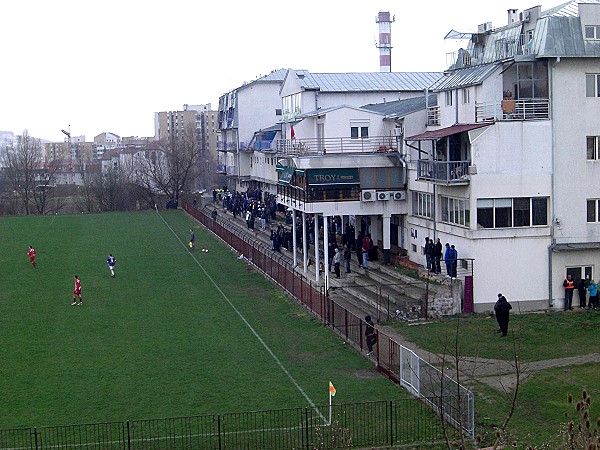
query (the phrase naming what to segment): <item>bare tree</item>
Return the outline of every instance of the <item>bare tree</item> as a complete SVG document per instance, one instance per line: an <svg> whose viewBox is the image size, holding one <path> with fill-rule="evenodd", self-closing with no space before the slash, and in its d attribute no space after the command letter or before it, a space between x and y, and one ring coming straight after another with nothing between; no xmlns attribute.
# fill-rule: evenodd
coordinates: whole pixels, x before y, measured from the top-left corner
<svg viewBox="0 0 600 450"><path fill-rule="evenodd" d="M138 179L143 186L150 190L161 193L173 200L178 200L182 192L190 188L197 175L197 165L199 150L197 131L192 123L184 131L177 134L172 134L169 139L159 142L157 148L149 148L137 157Z"/></svg>
<svg viewBox="0 0 600 450"><path fill-rule="evenodd" d="M38 183L39 174L43 171L43 152L40 140L30 136L26 129L22 135L17 137L16 145L4 145L2 149L2 160L7 183L20 198L20 202L26 215L30 214L32 205L34 201L35 188Z"/></svg>
<svg viewBox="0 0 600 450"><path fill-rule="evenodd" d="M33 200L38 214L45 214L49 207L50 201L54 199L55 193L55 189L56 175L62 163L62 160L50 160L47 154L44 158L42 167L43 171L37 176L37 183L33 191Z"/></svg>

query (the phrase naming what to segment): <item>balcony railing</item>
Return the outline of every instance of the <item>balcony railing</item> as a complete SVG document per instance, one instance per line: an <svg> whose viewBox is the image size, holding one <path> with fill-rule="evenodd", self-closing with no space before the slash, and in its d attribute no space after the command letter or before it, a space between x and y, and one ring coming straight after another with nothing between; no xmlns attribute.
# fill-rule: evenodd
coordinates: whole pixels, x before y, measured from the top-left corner
<svg viewBox="0 0 600 450"><path fill-rule="evenodd" d="M217 150L220 151L235 151L236 149L236 144L233 142L228 142L218 141L217 144Z"/></svg>
<svg viewBox="0 0 600 450"><path fill-rule="evenodd" d="M536 99L506 100L499 102L494 102L476 103L476 122L510 121L539 120L549 119L549 99L544 99L538 98Z"/></svg>
<svg viewBox="0 0 600 450"><path fill-rule="evenodd" d="M264 152L275 151L275 144L273 140L255 140L249 143L244 142L240 142L240 151L246 151L250 152L255 151L262 151Z"/></svg>
<svg viewBox="0 0 600 450"><path fill-rule="evenodd" d="M381 153L394 152L398 150L398 138L391 136L379 136L381 137L357 138L355 139L346 137L340 138L327 138L319 139L315 138L307 139L286 139L278 140L274 143L274 147L278 153L293 155L314 155L333 154L372 153Z"/></svg>
<svg viewBox="0 0 600 450"><path fill-rule="evenodd" d="M439 161L419 160L417 163L417 178L422 180L445 183L469 183L470 181L469 169L470 161Z"/></svg>

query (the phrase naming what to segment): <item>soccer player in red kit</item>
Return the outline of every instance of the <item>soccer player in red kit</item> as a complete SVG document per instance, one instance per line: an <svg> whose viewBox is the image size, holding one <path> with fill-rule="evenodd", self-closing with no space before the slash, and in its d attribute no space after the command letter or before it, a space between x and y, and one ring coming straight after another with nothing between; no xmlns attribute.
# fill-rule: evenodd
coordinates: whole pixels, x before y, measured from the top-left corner
<svg viewBox="0 0 600 450"><path fill-rule="evenodd" d="M30 244L27 254L28 254L30 261L30 262L33 266L35 268L37 267L37 263L35 262L36 252Z"/></svg>
<svg viewBox="0 0 600 450"><path fill-rule="evenodd" d="M81 288L81 284L79 279L77 275L74 276L75 283L75 287L73 293L73 301L72 305L77 305L76 298L80 299L79 300L79 304L81 307L82 303Z"/></svg>

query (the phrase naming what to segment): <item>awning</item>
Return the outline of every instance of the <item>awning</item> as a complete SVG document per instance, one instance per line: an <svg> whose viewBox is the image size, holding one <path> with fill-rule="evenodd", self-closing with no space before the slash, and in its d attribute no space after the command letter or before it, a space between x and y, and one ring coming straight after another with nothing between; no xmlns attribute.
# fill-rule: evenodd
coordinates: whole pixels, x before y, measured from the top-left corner
<svg viewBox="0 0 600 450"><path fill-rule="evenodd" d="M415 136L408 137L404 140L410 141L435 140L468 131L492 125L491 123L479 123L477 124L461 124L426 132Z"/></svg>
<svg viewBox="0 0 600 450"><path fill-rule="evenodd" d="M600 243L596 242L585 242L581 243L569 243L555 244L552 248L553 252L571 251L600 250Z"/></svg>

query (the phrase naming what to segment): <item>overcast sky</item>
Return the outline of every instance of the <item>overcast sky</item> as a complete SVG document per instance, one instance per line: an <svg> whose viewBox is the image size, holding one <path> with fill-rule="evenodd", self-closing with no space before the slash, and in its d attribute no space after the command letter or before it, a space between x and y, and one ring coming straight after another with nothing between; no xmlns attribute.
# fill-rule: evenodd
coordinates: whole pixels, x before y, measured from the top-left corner
<svg viewBox="0 0 600 450"><path fill-rule="evenodd" d="M154 136L154 112L182 109L183 104L210 104L217 110L219 96L274 69L285 68L305 69L314 72L379 72L379 54L374 44L379 31L375 19L379 11L389 11L396 17L392 27L392 71L443 71L446 67L446 52L454 49L443 38L449 30L475 31L478 24L489 21L496 27L507 24L507 8L525 9L540 4L543 10L558 5L562 1L510 0L486 1L476 0L428 1L382 0L305 0L294 2L278 0L168 0L106 0L102 1L70 0L0 0L0 55L3 61L0 76L0 130L20 133L26 129L35 137L58 141L64 138L60 130L71 126L72 136L85 135L88 141L105 130L124 136Z"/></svg>

